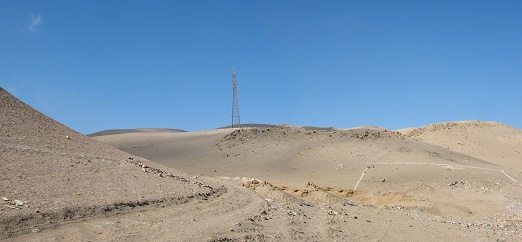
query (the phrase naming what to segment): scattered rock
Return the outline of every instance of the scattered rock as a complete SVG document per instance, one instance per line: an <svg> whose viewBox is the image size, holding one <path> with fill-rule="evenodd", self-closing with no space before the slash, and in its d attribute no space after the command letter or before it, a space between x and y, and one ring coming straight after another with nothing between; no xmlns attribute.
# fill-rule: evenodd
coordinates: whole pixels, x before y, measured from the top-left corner
<svg viewBox="0 0 522 242"><path fill-rule="evenodd" d="M21 206L25 203L23 201L19 200L14 200L14 205L19 206Z"/></svg>
<svg viewBox="0 0 522 242"><path fill-rule="evenodd" d="M2 200L5 201L11 201L6 197L2 197Z"/></svg>
<svg viewBox="0 0 522 242"><path fill-rule="evenodd" d="M304 206L313 207L313 205L308 203L304 201L300 201L299 204L300 206Z"/></svg>
<svg viewBox="0 0 522 242"><path fill-rule="evenodd" d="M350 200L345 201L343 202L343 206L349 206L347 205L352 206L357 206L357 205L354 201Z"/></svg>
<svg viewBox="0 0 522 242"><path fill-rule="evenodd" d="M454 186L460 183L462 183L464 182L454 181L446 185L449 186Z"/></svg>
<svg viewBox="0 0 522 242"><path fill-rule="evenodd" d="M334 210L329 210L328 213L328 215L338 215L338 212Z"/></svg>
<svg viewBox="0 0 522 242"><path fill-rule="evenodd" d="M36 228L35 228L31 230L33 231L31 232L35 233L40 232L40 229Z"/></svg>

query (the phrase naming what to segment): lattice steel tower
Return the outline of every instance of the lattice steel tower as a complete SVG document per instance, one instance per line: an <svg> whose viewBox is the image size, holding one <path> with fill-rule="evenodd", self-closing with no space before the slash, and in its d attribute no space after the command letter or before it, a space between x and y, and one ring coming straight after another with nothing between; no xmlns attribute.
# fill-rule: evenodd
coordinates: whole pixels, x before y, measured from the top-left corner
<svg viewBox="0 0 522 242"><path fill-rule="evenodd" d="M237 91L238 91L236 75L236 71L234 68L232 71L232 93L233 91L232 100L232 117L231 115L232 120L231 127L238 127L240 124L239 103L238 95Z"/></svg>

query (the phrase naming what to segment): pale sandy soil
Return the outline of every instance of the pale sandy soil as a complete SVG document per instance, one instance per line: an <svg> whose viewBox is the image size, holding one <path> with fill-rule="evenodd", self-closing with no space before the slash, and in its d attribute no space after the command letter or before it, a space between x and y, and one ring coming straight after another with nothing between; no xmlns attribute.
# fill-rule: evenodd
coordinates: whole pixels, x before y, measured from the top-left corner
<svg viewBox="0 0 522 242"><path fill-rule="evenodd" d="M156 132L175 132L173 133L182 132L186 132L186 131L178 129L157 128L138 128L134 129L110 129L97 132L88 135L86 136L92 137L105 135L109 135L127 133L134 133L145 132L149 133Z"/></svg>
<svg viewBox="0 0 522 242"><path fill-rule="evenodd" d="M0 211L1 239L16 241L44 241L53 240L92 241L108 240L151 241L428 241L522 241L522 174L516 161L520 142L519 130L497 124L477 122L452 136L432 130L391 131L374 127L361 127L349 129L318 129L311 127L263 127L192 132L176 132L156 130L99 135L95 140L82 136L27 107L0 89L2 99L0 131L1 163L0 196L8 197L11 201L0 201L17 209L5 207ZM466 136L467 150L454 149L449 138ZM446 143L434 142L427 137L447 137ZM27 201L21 206L11 204L14 199ZM508 159L498 159L498 154L511 154ZM123 151L101 144L106 143ZM471 136L477 126L480 130Z"/></svg>
<svg viewBox="0 0 522 242"><path fill-rule="evenodd" d="M216 183L194 178L186 174L108 146L86 137L58 123L27 106L6 92L0 89L0 216L0 238L10 237L72 221L144 207L174 204L179 204L196 199L203 199L223 193L225 189Z"/></svg>
<svg viewBox="0 0 522 242"><path fill-rule="evenodd" d="M247 177L269 182L271 188L315 204L332 206L330 196L343 200L351 200L361 205L358 209L371 208L379 213L396 209L400 213L409 214L413 212L422 219L461 223L478 224L485 228L473 228L474 233L491 232L504 225L494 224L501 220L508 224L511 230L505 236L514 240L520 240L522 187L518 181L522 180L522 173L509 163L501 163L470 156L454 150L420 141L398 132L371 127L363 127L340 130L317 130L300 127L268 127L270 128L230 129L201 132L177 133L122 134L96 137L101 141L121 149L189 173L218 179L222 178ZM442 233L446 240L450 240L453 235ZM388 224L392 228L400 222L396 221ZM497 237L480 237L484 240L492 240ZM354 228L354 233L362 233L359 228ZM489 123L485 123L483 127L489 127Z"/></svg>
<svg viewBox="0 0 522 242"><path fill-rule="evenodd" d="M467 121L465 122L451 122L435 124L419 128L412 128L405 130L399 130L405 135L412 138L453 150L454 151L503 166L522 171L522 131L518 129L494 122Z"/></svg>

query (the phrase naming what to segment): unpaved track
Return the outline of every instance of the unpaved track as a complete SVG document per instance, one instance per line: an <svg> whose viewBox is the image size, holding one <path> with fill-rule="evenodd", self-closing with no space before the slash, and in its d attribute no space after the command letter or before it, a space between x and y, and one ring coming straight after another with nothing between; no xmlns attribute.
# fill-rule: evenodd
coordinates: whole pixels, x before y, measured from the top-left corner
<svg viewBox="0 0 522 242"><path fill-rule="evenodd" d="M293 127L274 127L258 129L224 130L197 133L147 132L108 135L114 146L138 155L134 156L90 139L62 125L20 102L0 88L0 156L0 193L3 205L0 209L0 238L17 241L289 241L522 241L522 187L516 183L522 180L522 174L502 163L463 154L406 137L396 132L364 128L350 130L316 129ZM502 136L502 142L513 142L518 136ZM140 158L141 154L165 166ZM179 167L197 176L179 172Z"/></svg>
<svg viewBox="0 0 522 242"><path fill-rule="evenodd" d="M8 238L51 226L101 216L110 216L118 212L134 211L160 205L170 205L184 203L191 200L205 199L222 194L221 187L202 179L198 179L179 171L159 165L98 142L75 131L40 113L0 88L0 198L0 239Z"/></svg>
<svg viewBox="0 0 522 242"><path fill-rule="evenodd" d="M160 207L148 207L123 213L97 217L82 221L59 225L19 237L7 241L106 241L110 240L127 241L223 241L231 240L270 241L292 240L297 241L418 241L493 241L498 238L513 242L522 239L519 234L514 234L509 231L520 231L521 225L507 221L455 220L428 215L413 209L398 210L394 208L381 209L370 206L343 206L343 200L334 197L320 201L306 201L277 190L260 188L252 190L230 181L223 181L228 191L218 197L213 197L208 200L192 201L185 204Z"/></svg>
<svg viewBox="0 0 522 242"><path fill-rule="evenodd" d="M243 222L265 208L267 202L255 193L249 191L241 187L228 187L227 192L208 201L194 201L179 205L139 209L135 211L95 218L80 222L67 224L11 239L8 241L33 241L66 240L74 241L119 240L179 241L196 240L196 241L217 239L228 236L241 237L246 233L239 231L243 228L237 224Z"/></svg>
<svg viewBox="0 0 522 242"><path fill-rule="evenodd" d="M211 238L244 240L351 241L492 241L498 240L522 241L522 205L521 200L522 188L515 180L519 181L521 173L506 166L466 155L404 136L394 132L370 129L336 130L308 130L297 127L273 127L264 129L221 130L205 132L136 134L121 134L96 137L100 140L119 148L174 168L216 179L225 178L229 180L244 181L241 177L251 177L266 181L271 185L264 188L259 182L248 187L264 198L271 199L266 210L244 219L237 227L206 235ZM342 206L346 200L353 200L358 206Z"/></svg>

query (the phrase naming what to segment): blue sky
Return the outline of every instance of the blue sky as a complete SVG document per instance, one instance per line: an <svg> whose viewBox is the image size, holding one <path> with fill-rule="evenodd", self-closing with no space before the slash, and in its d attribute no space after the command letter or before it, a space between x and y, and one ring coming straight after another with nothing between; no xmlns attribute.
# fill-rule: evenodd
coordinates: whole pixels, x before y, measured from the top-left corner
<svg viewBox="0 0 522 242"><path fill-rule="evenodd" d="M363 125L381 126L392 129L443 121L476 119L497 121L522 128L522 1L100 1L0 1L0 85L40 111L81 132L88 133L111 128L159 127L199 130L216 128L230 124L231 93L230 80L231 69L236 66L238 73L241 122L348 127Z"/></svg>

